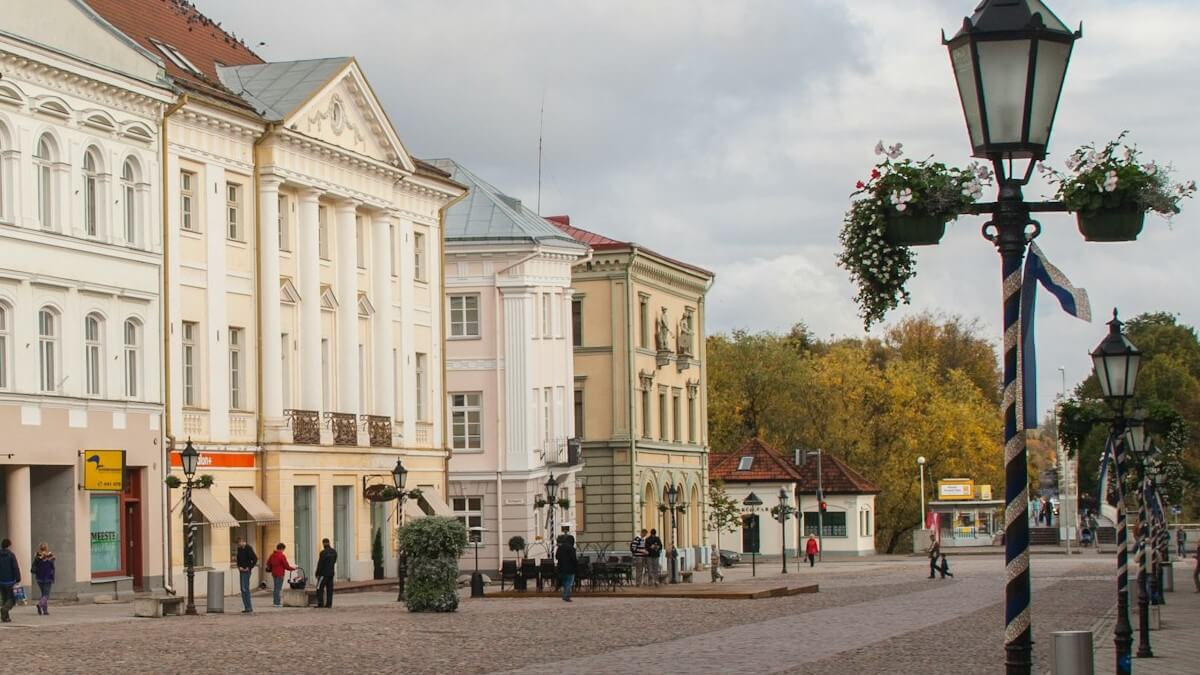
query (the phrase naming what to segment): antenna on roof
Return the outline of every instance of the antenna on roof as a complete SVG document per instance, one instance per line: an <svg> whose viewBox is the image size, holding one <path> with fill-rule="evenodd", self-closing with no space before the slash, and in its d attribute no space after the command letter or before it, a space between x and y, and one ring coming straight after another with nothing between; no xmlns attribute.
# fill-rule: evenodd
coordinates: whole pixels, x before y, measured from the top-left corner
<svg viewBox="0 0 1200 675"><path fill-rule="evenodd" d="M537 215L540 215L541 188L542 184L542 167L543 145L544 106L545 94L543 90L539 119L538 161L537 201Z"/></svg>

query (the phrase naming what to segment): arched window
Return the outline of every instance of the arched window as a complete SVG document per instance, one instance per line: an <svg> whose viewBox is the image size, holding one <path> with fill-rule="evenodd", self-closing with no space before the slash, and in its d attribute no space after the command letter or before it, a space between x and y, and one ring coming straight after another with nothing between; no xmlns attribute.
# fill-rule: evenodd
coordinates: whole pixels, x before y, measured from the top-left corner
<svg viewBox="0 0 1200 675"><path fill-rule="evenodd" d="M37 176L37 190L39 222L44 229L52 229L53 207L55 188L52 164L55 158L53 141L48 134L44 134L39 138L34 158L35 169Z"/></svg>
<svg viewBox="0 0 1200 675"><path fill-rule="evenodd" d="M85 319L85 378L86 394L90 396L99 396L103 394L103 345L102 334L103 320L98 314L89 314Z"/></svg>
<svg viewBox="0 0 1200 675"><path fill-rule="evenodd" d="M38 318L40 391L47 392L53 392L57 390L58 380L58 318L56 312L52 309L48 307L40 309Z"/></svg>
<svg viewBox="0 0 1200 675"><path fill-rule="evenodd" d="M125 159L122 169L121 182L124 219L124 233L126 243L133 245L137 243L137 235L139 230L136 187L136 173L133 158Z"/></svg>
<svg viewBox="0 0 1200 675"><path fill-rule="evenodd" d="M141 372L140 364L141 354L141 326L135 319L125 320L124 330L125 377L126 381L126 397L135 398L139 395Z"/></svg>
<svg viewBox="0 0 1200 675"><path fill-rule="evenodd" d="M96 158L96 151L94 147L86 151L83 158L83 207L85 232L87 236L97 236L98 230L98 196L97 177L99 164Z"/></svg>
<svg viewBox="0 0 1200 675"><path fill-rule="evenodd" d="M6 304L0 302L0 390L8 389L9 354L9 346L11 341L10 322L10 310Z"/></svg>

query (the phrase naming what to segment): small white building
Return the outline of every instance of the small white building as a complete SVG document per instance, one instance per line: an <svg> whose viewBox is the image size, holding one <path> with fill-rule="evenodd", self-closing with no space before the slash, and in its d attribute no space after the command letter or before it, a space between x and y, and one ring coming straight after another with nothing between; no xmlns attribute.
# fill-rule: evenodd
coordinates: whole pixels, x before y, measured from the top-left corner
<svg viewBox="0 0 1200 675"><path fill-rule="evenodd" d="M720 532L720 548L745 554L756 550L759 554L778 556L785 547L789 555L802 554L806 537L811 534L820 538L825 553L837 555L862 556L875 554L875 497L880 490L863 476L834 455L822 452L819 471L816 453L809 457L797 452L793 458L786 457L761 439L751 438L736 451L709 455L709 481L722 483L725 493L741 506L741 524L731 532ZM781 489L787 493L790 507L803 513L803 535L799 520L794 516L781 525L772 512L780 503ZM818 486L822 489L826 506L824 514L819 509ZM717 542L717 533L710 532L709 541Z"/></svg>

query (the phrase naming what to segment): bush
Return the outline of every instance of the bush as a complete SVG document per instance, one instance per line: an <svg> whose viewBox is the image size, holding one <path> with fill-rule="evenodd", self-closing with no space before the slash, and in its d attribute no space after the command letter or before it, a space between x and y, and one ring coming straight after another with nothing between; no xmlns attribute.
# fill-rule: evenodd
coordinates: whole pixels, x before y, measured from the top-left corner
<svg viewBox="0 0 1200 675"><path fill-rule="evenodd" d="M371 556L373 563L375 579L382 579L384 572L384 554L382 538L382 528L377 528L372 543Z"/></svg>
<svg viewBox="0 0 1200 675"><path fill-rule="evenodd" d="M405 599L408 610L412 612L454 612L458 607L457 585L458 559L467 546L467 532L465 526L455 518L430 516L409 522L399 530L400 547L406 557L408 572L405 585Z"/></svg>

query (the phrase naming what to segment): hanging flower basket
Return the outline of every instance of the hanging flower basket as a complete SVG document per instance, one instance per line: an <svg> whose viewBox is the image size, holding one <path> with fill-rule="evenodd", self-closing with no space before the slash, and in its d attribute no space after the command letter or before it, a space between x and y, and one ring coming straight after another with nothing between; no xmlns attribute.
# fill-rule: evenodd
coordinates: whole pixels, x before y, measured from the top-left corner
<svg viewBox="0 0 1200 675"><path fill-rule="evenodd" d="M939 243L945 233L946 225L949 219L942 216L914 215L891 215L885 218L885 238L887 242L896 246L913 246L934 245Z"/></svg>
<svg viewBox="0 0 1200 675"><path fill-rule="evenodd" d="M1146 212L1136 207L1114 209L1102 209L1091 211L1081 211L1076 214L1079 231L1088 242L1119 242L1135 240L1143 228Z"/></svg>

